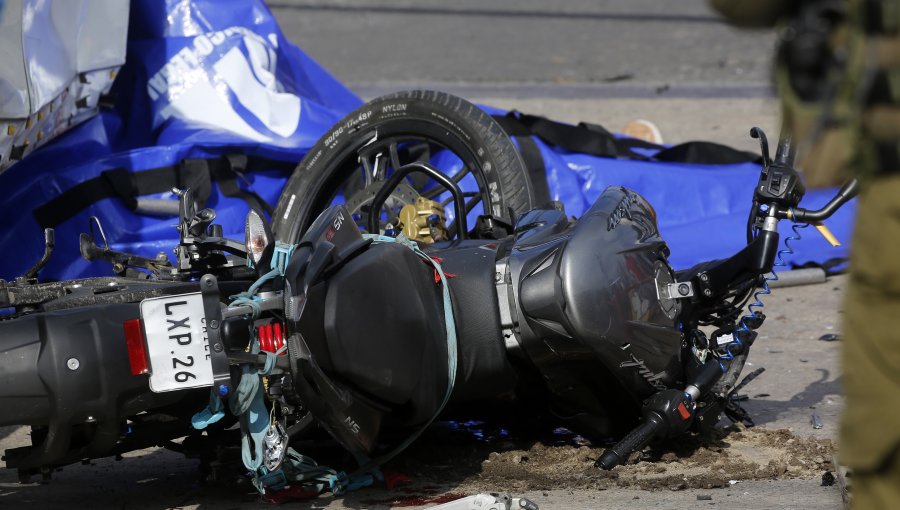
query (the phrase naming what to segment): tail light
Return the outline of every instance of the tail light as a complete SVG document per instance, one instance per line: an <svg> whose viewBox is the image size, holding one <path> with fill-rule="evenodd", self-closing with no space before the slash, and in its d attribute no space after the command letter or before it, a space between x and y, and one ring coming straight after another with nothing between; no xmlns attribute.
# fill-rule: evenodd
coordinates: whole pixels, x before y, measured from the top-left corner
<svg viewBox="0 0 900 510"><path fill-rule="evenodd" d="M134 319L123 322L125 336L131 371L133 375L149 374L150 370L146 348L146 341L144 335L142 323L140 319Z"/></svg>
<svg viewBox="0 0 900 510"><path fill-rule="evenodd" d="M285 327L279 322L274 322L268 324L262 325L257 328L257 333L261 351L275 353L285 345ZM281 352L280 356L285 355L285 352Z"/></svg>

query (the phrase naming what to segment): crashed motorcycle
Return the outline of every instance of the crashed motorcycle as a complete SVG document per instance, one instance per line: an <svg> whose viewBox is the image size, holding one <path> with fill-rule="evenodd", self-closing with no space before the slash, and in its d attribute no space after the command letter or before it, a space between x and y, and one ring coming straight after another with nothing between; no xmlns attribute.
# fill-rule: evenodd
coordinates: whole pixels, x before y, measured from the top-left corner
<svg viewBox="0 0 900 510"><path fill-rule="evenodd" d="M119 277L34 284L41 262L20 280L0 287L0 299L15 312L0 321L0 425L31 425L33 445L6 451L6 463L24 478L59 465L159 445L208 459L217 444L242 444L243 461L261 491L326 481L336 493L397 455L446 409L494 399L544 410L571 429L590 436L622 438L596 461L599 468L611 469L654 438L673 438L693 428L713 427L723 411L739 417L740 409L729 400L764 316L758 309L741 316L748 302L768 292L766 277L777 263L780 220L819 224L857 193L856 182L850 182L820 211L799 208L805 189L793 167L790 140L782 140L771 160L764 133L754 128L765 159L747 221L747 246L731 257L680 270L670 267L652 206L637 193L622 187L609 187L580 219L570 219L558 202L531 209L509 223L503 208L492 208L489 186L474 228L467 226L467 196L454 181L420 158L403 164L397 154L409 145L390 145L389 159L357 191L365 200L328 206L334 195L316 191L307 201L325 208L308 226L291 213L298 195L284 195L270 226L260 213L248 214L244 241L224 239L211 209L196 210L190 191L182 193L176 262L111 252L97 232L82 235L82 255L111 260ZM289 445L321 429L352 455L358 467L342 477L298 454ZM440 213L444 203L408 200L415 173L429 176L451 199L455 214L449 227ZM377 140L361 136L357 152ZM47 234L47 257L53 249L52 235Z"/></svg>

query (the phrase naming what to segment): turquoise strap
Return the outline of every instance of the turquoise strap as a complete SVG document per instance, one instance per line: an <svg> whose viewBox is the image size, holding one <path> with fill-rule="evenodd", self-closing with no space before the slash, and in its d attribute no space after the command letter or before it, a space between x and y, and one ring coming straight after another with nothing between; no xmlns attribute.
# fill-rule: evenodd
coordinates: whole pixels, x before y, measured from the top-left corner
<svg viewBox="0 0 900 510"><path fill-rule="evenodd" d="M198 430L202 430L211 425L221 420L225 416L224 407L221 398L213 388L210 393L210 400L206 408L194 415L191 420L192 427Z"/></svg>

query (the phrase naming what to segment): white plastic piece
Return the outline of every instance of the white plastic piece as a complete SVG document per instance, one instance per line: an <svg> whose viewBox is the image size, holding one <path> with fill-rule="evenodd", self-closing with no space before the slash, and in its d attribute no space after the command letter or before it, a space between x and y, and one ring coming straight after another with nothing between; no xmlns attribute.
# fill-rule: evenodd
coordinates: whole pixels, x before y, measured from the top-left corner
<svg viewBox="0 0 900 510"><path fill-rule="evenodd" d="M538 510L538 506L531 501L525 498L512 498L507 494L495 494L482 493L477 495L465 497L460 499L429 508L431 510Z"/></svg>
<svg viewBox="0 0 900 510"><path fill-rule="evenodd" d="M119 0L70 0L53 2L38 0L8 0L0 4L0 171L4 170L35 149L75 125L95 115L100 96L108 92L119 68L125 61L129 3Z"/></svg>
<svg viewBox="0 0 900 510"><path fill-rule="evenodd" d="M734 338L733 334L729 333L727 333L718 337L717 342L718 346L726 345L734 342Z"/></svg>
<svg viewBox="0 0 900 510"><path fill-rule="evenodd" d="M509 510L509 506L496 495L483 493L477 495L465 497L460 499L429 508L431 510Z"/></svg>

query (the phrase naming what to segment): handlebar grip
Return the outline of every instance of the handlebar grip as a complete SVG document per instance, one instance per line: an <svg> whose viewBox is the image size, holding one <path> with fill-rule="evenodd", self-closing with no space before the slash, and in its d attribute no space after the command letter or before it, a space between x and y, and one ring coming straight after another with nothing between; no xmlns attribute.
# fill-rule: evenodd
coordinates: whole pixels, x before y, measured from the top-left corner
<svg viewBox="0 0 900 510"><path fill-rule="evenodd" d="M631 453L647 444L650 440L654 438L662 427L663 423L661 419L655 415L652 414L616 444L610 448L606 449L599 459L595 462L595 466L599 467L604 470L609 470L622 463L629 457Z"/></svg>

